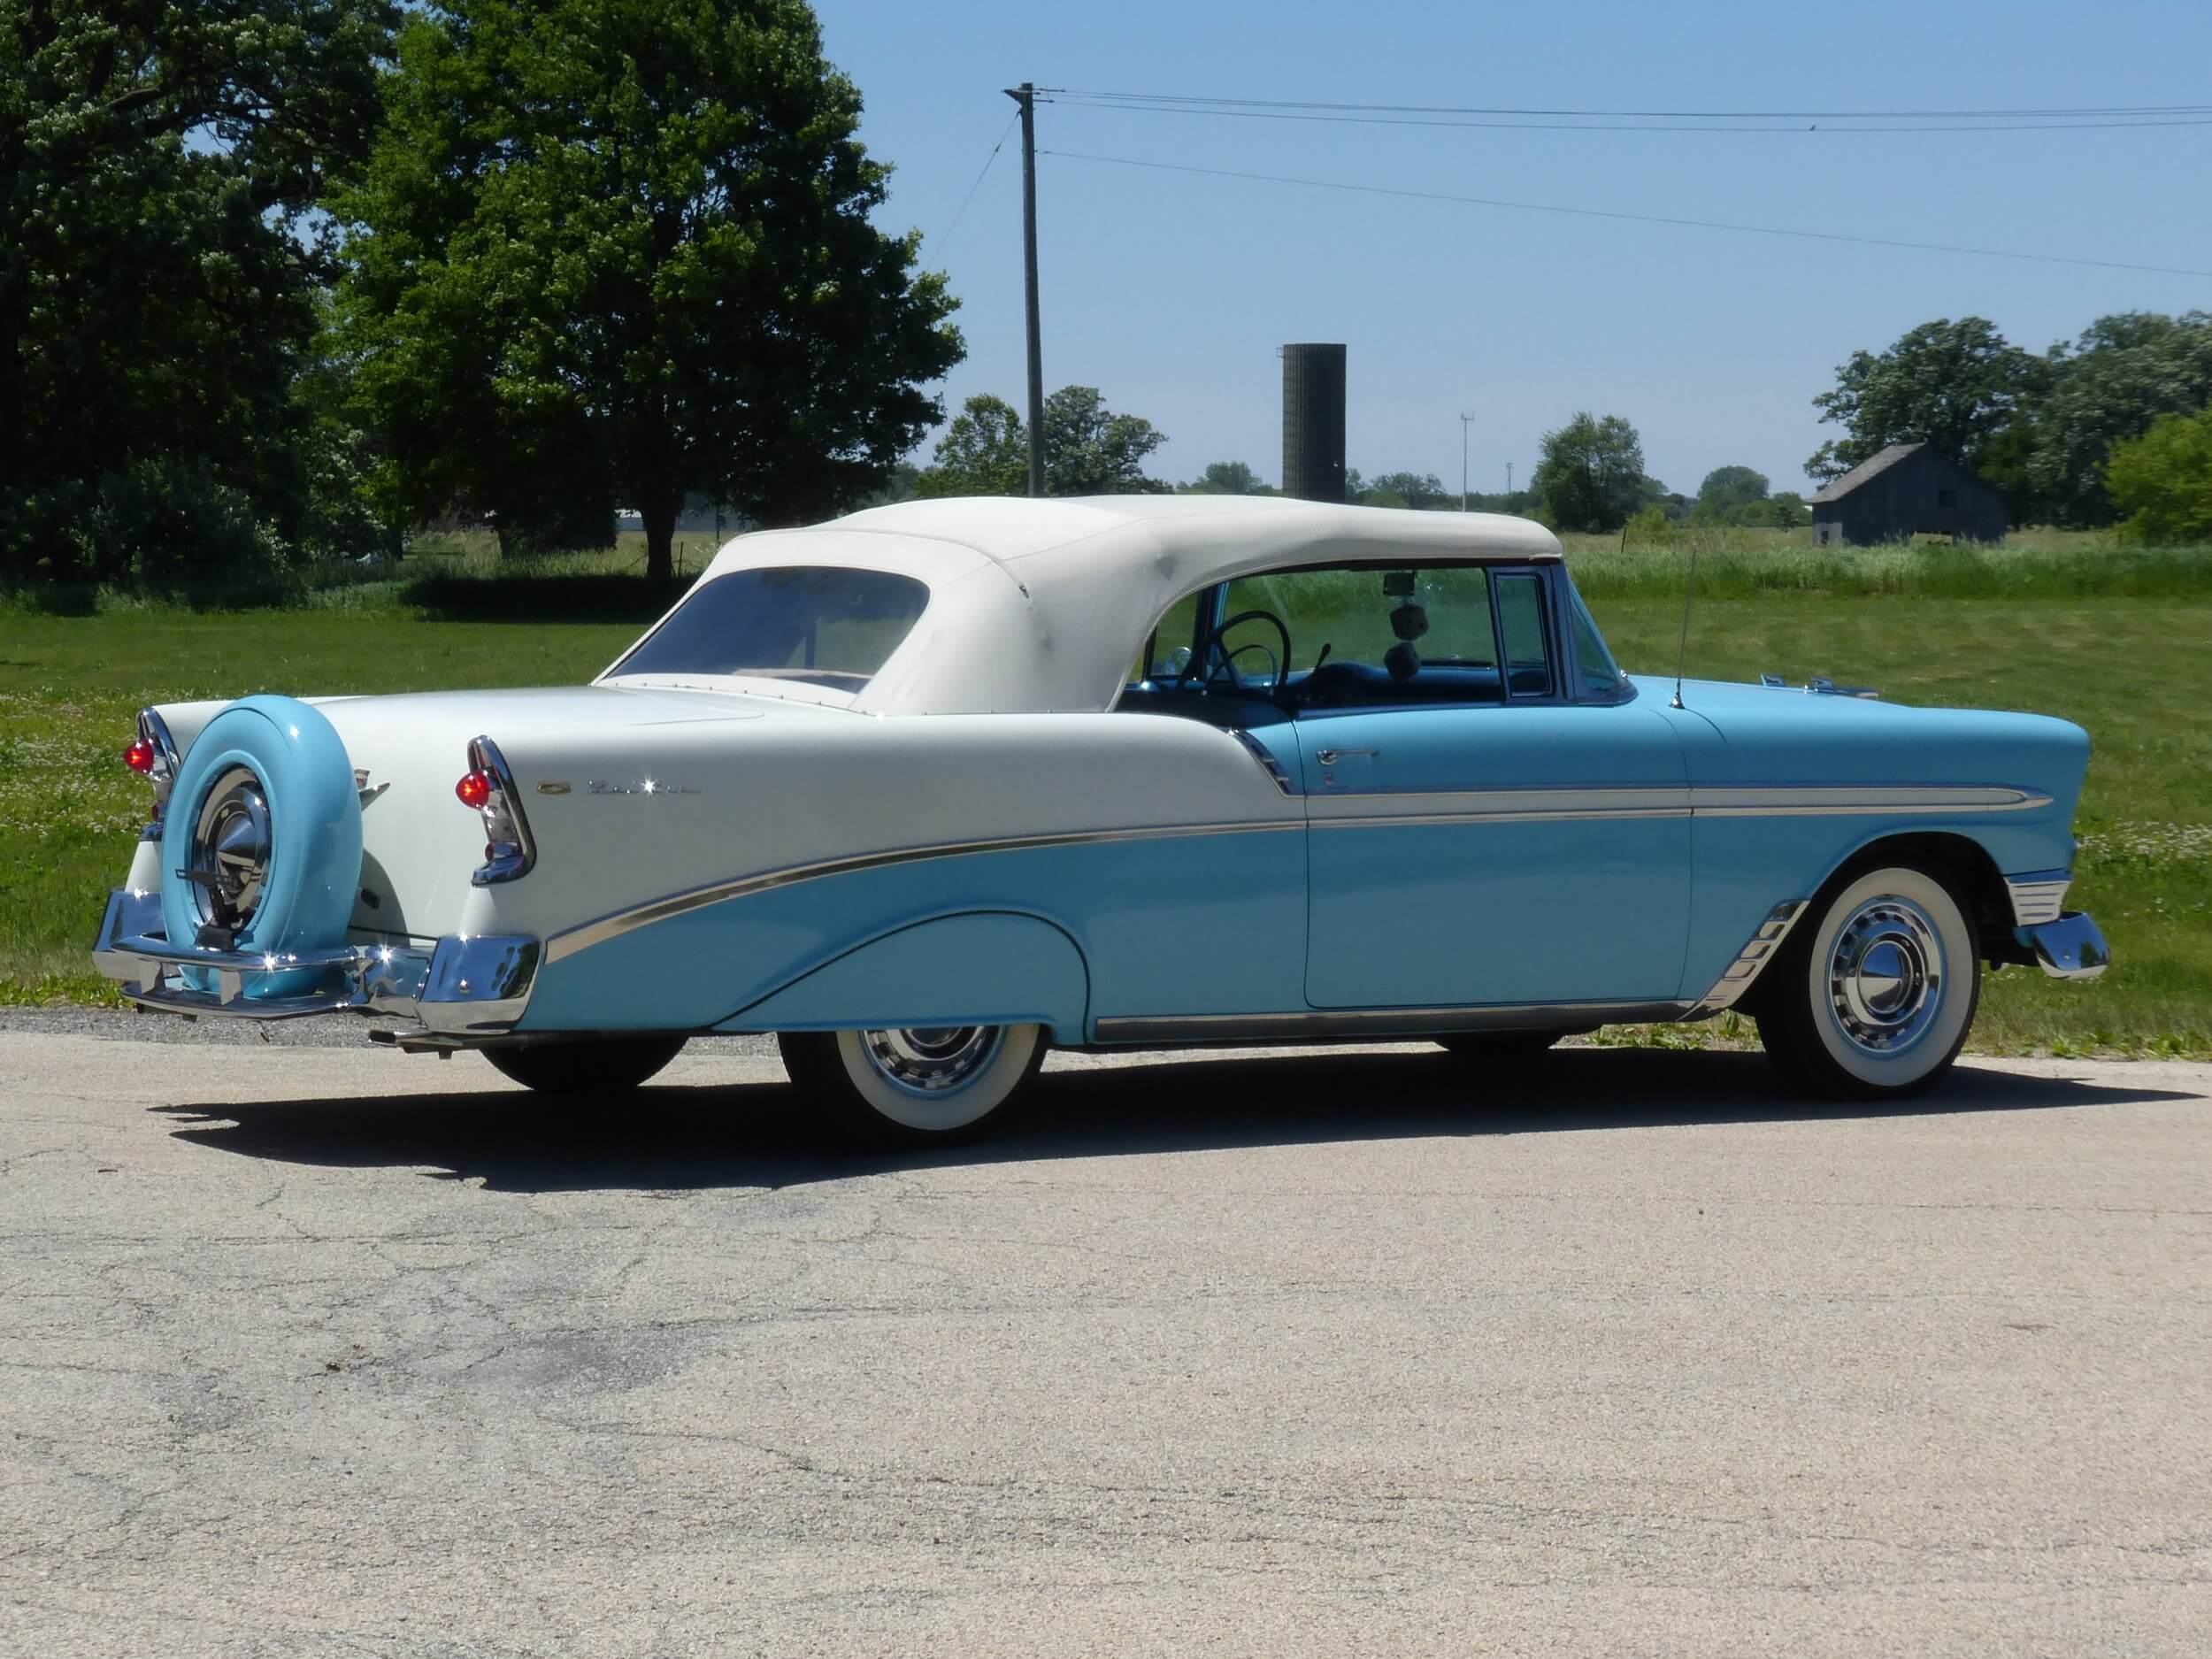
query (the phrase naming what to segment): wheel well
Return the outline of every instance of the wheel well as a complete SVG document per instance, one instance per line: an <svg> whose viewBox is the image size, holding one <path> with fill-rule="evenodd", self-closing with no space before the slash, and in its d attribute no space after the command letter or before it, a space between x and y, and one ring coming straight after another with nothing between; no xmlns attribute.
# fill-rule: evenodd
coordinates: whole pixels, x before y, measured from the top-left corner
<svg viewBox="0 0 2212 1659"><path fill-rule="evenodd" d="M2011 941L2014 925L2010 893L1995 862L1985 849L1968 836L1954 833L1915 833L1886 836L1859 849L1840 865L1815 897L1816 907L1864 871L1885 865L1903 865L1919 869L1941 880L1961 904L1985 953Z"/></svg>
<svg viewBox="0 0 2212 1659"><path fill-rule="evenodd" d="M1885 866L1904 866L1921 870L1942 882L1959 902L1975 933L1978 949L1985 959L1996 964L2024 959L2008 952L2015 945L2010 893L1994 860L1984 848L1967 836L1955 833L1924 832L1886 835L1859 849L1839 864L1812 895L1800 926L1811 927L1833 896L1866 871ZM1775 976L1763 972L1743 1000L1744 1012L1755 1014ZM1801 933L1788 941L1794 946Z"/></svg>

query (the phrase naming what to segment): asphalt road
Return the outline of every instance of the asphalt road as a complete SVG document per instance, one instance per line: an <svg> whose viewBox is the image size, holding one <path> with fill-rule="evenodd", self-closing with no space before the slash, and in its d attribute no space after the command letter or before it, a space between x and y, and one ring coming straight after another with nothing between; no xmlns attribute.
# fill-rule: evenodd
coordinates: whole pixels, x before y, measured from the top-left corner
<svg viewBox="0 0 2212 1659"><path fill-rule="evenodd" d="M833 1158L812 1149L772 1057L736 1045L687 1056L636 1105L549 1114L484 1066L344 1048L121 1040L116 1020L75 1033L0 1024L0 1653L69 1655L1530 1654L2203 1655L2212 1642L2212 1066L1979 1063L1913 1111L1808 1110L1775 1094L1757 1056L1567 1051L1517 1079L1487 1078L1429 1049L1055 1061L1027 1119L985 1147L913 1160Z"/></svg>

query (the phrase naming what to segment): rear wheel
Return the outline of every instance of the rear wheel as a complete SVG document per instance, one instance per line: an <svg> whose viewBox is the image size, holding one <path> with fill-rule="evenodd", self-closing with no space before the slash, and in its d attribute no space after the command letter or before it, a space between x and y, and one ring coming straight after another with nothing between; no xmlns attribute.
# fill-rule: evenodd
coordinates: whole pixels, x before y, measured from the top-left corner
<svg viewBox="0 0 2212 1659"><path fill-rule="evenodd" d="M1871 870L1848 881L1796 930L1770 968L1757 1023L1767 1053L1792 1082L1809 1093L1830 1098L1903 1097L1925 1090L1950 1066L1966 1039L1978 1002L1979 962L1973 925L1945 883L1919 869L1898 866Z"/></svg>
<svg viewBox="0 0 2212 1659"><path fill-rule="evenodd" d="M565 1097L581 1098L625 1094L638 1087L668 1065L686 1045L684 1037L645 1036L553 1041L486 1048L483 1055L500 1073L537 1093Z"/></svg>
<svg viewBox="0 0 2212 1659"><path fill-rule="evenodd" d="M778 1041L789 1078L850 1137L878 1144L918 1145L952 1143L972 1137L1022 1093L1042 1063L1048 1046L1041 1025L951 1026L779 1033Z"/></svg>

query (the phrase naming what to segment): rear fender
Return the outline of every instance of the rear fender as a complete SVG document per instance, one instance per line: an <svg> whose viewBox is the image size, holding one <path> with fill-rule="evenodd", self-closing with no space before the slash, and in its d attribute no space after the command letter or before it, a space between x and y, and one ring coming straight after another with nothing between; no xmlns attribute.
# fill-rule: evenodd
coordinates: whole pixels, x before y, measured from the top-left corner
<svg viewBox="0 0 2212 1659"><path fill-rule="evenodd" d="M983 1024L1041 1024L1061 1043L1079 1043L1085 1039L1089 993L1088 972L1080 949L1062 928L1034 916L1015 912L978 912L945 917L912 925L859 946L734 1014L718 1028L728 1031L796 1031Z"/></svg>

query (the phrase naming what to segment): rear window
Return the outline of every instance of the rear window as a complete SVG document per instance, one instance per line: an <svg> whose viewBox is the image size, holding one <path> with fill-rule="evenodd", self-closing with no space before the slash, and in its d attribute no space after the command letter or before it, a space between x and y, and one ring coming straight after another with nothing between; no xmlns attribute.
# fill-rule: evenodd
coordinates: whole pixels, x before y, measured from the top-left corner
<svg viewBox="0 0 2212 1659"><path fill-rule="evenodd" d="M787 679L838 690L857 691L866 685L907 635L927 605L928 588L911 578L874 570L802 566L741 570L706 581L611 672L617 675L740 675Z"/></svg>

